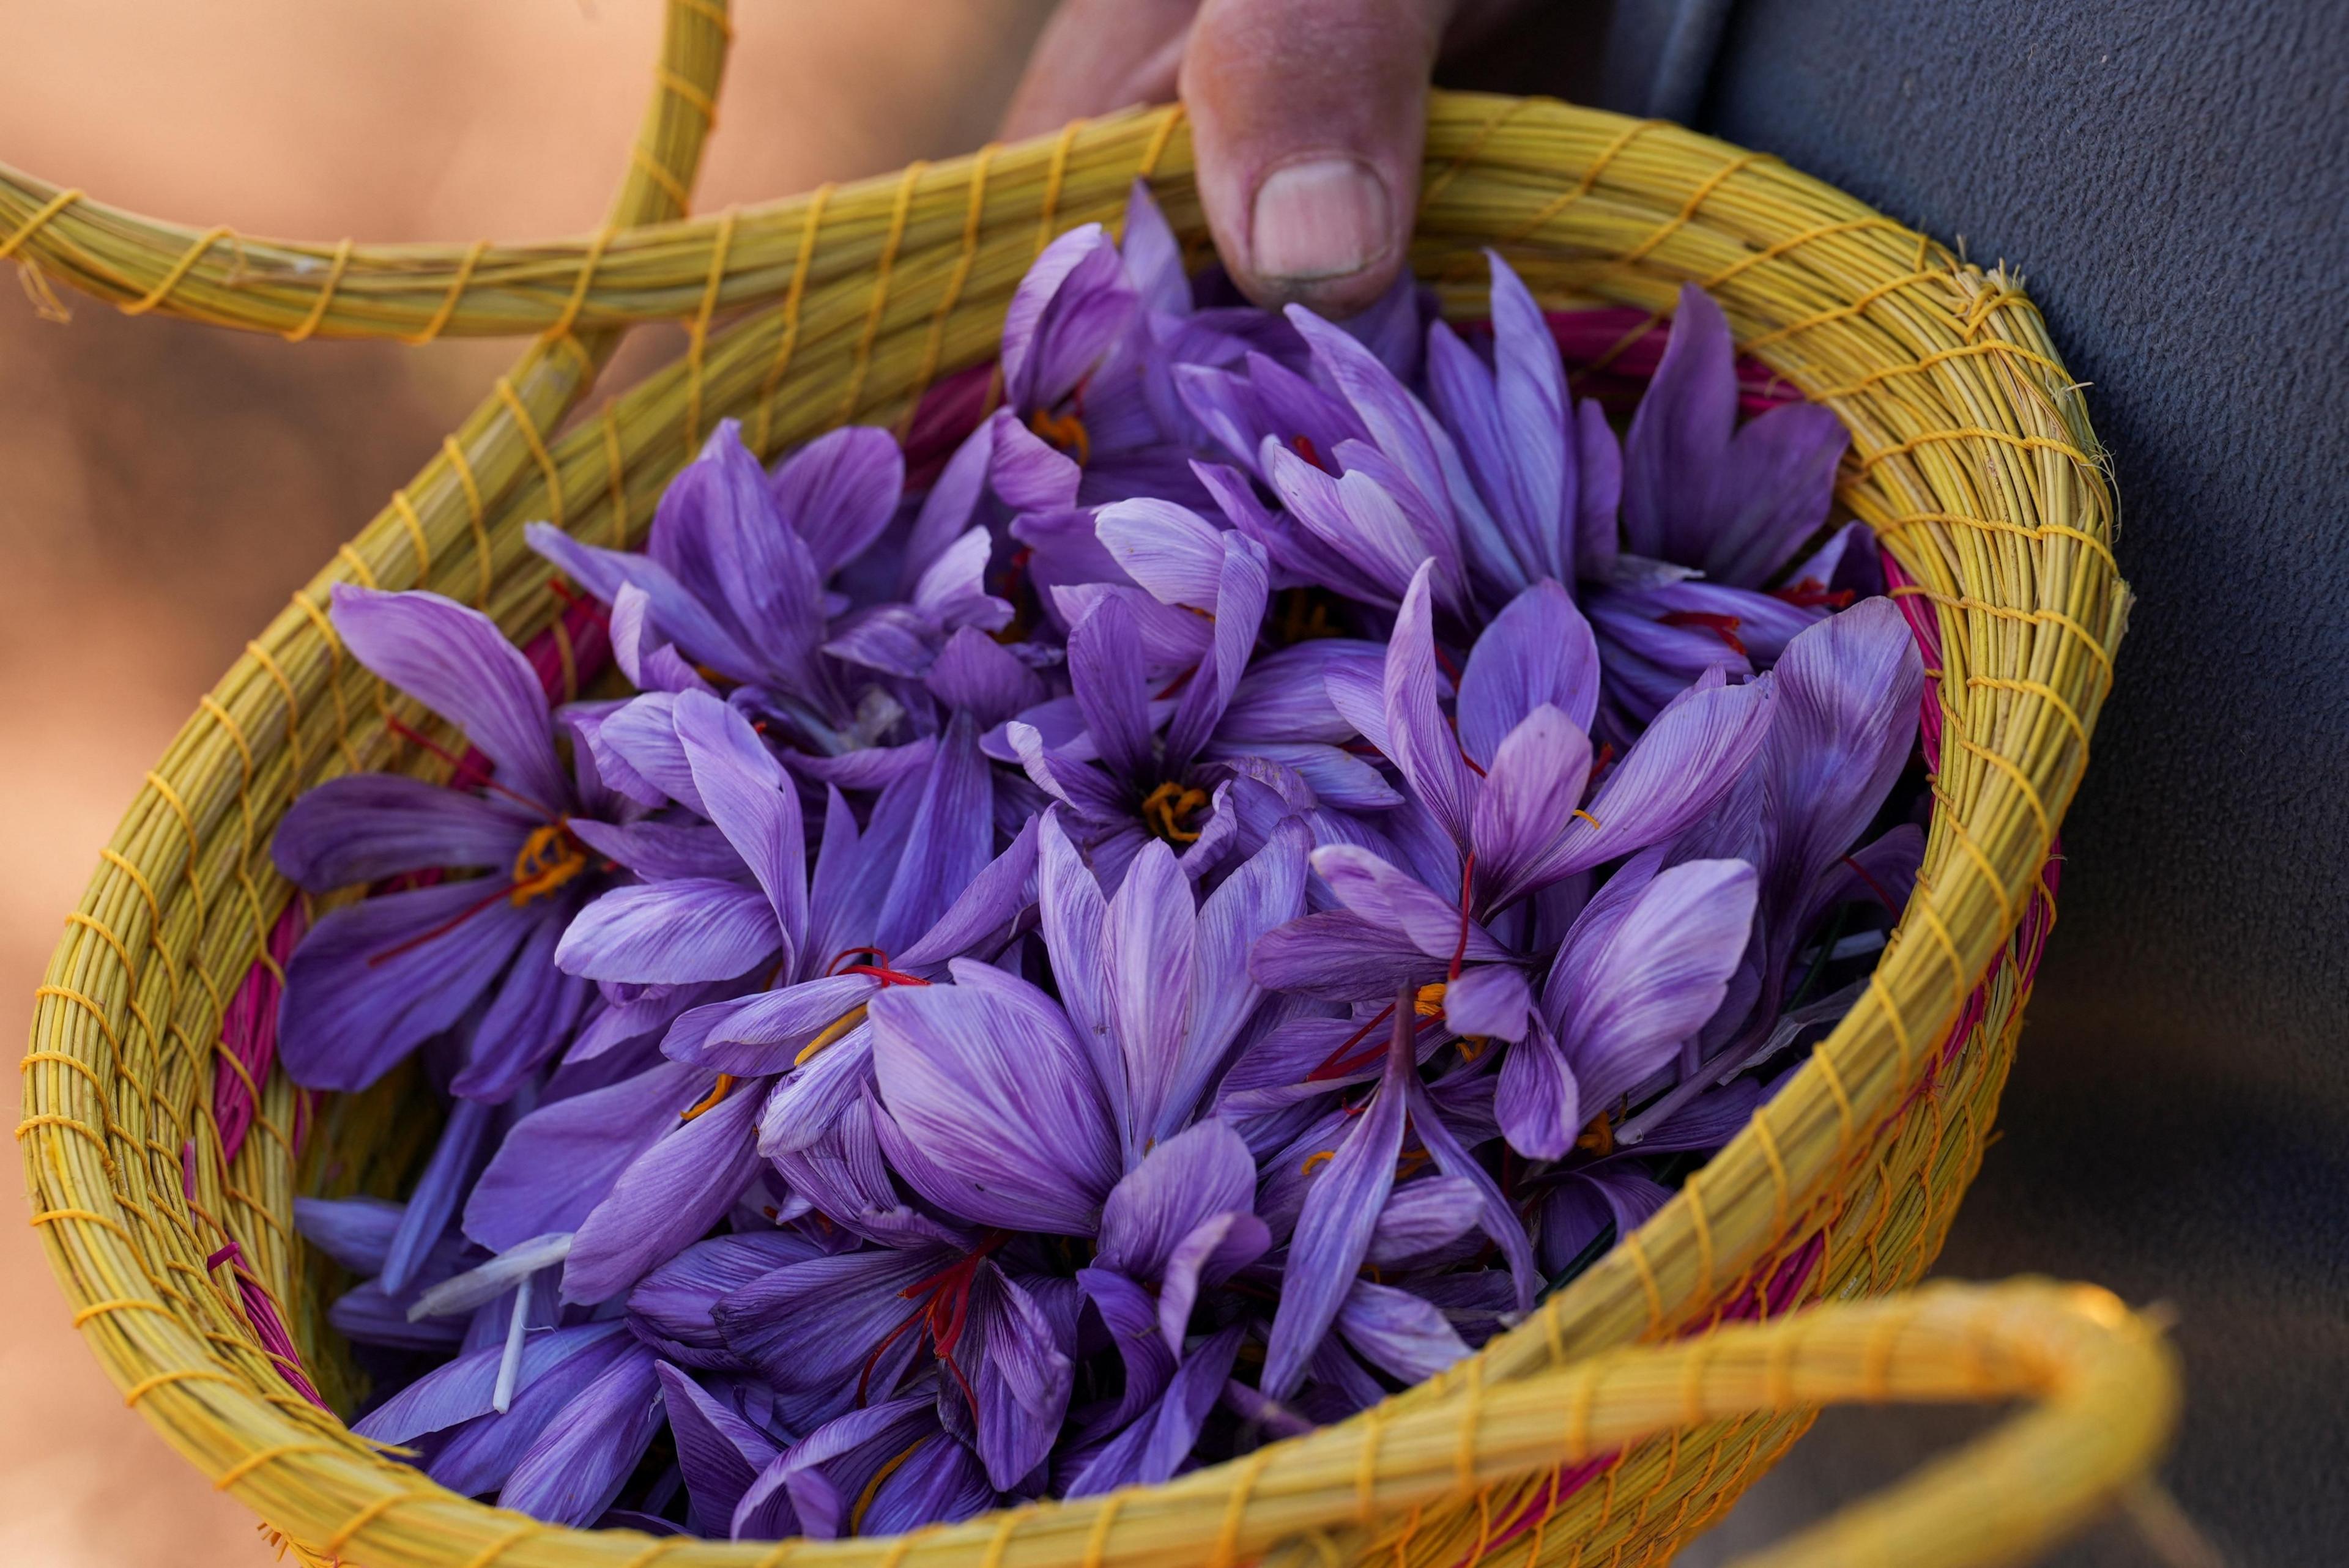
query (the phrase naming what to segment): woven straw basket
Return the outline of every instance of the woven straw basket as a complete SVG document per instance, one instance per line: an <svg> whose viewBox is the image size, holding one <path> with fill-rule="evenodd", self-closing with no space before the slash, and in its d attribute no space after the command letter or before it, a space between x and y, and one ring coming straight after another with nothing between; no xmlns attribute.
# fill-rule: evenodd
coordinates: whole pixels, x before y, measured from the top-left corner
<svg viewBox="0 0 2349 1568"><path fill-rule="evenodd" d="M2173 1424L2177 1382L2158 1334L2097 1291L2038 1284L1904 1290L1930 1263L1982 1151L2049 922L2056 825L2080 779L2128 602L2108 546L2114 511L2079 394L2017 287L1775 160L1677 129L1547 102L1438 95L1413 263L1460 315L1483 315L1480 247L1498 246L1543 298L1667 310L1683 279L1712 291L1747 352L1845 420L1854 439L1837 494L1881 535L1938 677L1926 724L1939 763L1925 872L1864 998L1785 1090L1654 1219L1475 1359L1352 1420L1146 1491L1024 1508L898 1539L730 1543L556 1529L453 1495L351 1435L293 1380L348 1406L349 1368L321 1313L330 1277L290 1233L295 1191L392 1191L418 1150L417 1118L391 1114L414 1080L314 1106L274 1071L260 1084L253 1135L220 1125L215 1075L247 1070L223 1033L274 993L267 940L293 896L266 853L273 825L301 789L345 769L436 766L382 721L429 722L341 654L322 608L333 581L433 589L486 608L519 640L543 634L560 610L521 527L543 517L600 542L640 539L662 486L721 417L769 454L844 420L906 421L926 387L990 355L1009 292L1044 242L1071 223L1116 220L1135 175L1148 177L1179 233L1204 243L1185 126L1171 109L1072 127L1055 138L704 220L684 215L730 35L718 0L672 0L655 94L609 226L579 242L460 247L283 244L150 222L0 170L0 253L122 305L293 337L531 335L533 344L440 453L252 645L147 777L60 941L36 1002L19 1134L38 1226L83 1333L131 1405L309 1562L397 1568L798 1564L816 1568L1217 1568L1255 1561L1634 1564L1660 1561L1718 1516L1828 1401L2031 1398L2036 1406L1951 1461L1782 1547L1766 1561L1971 1563L2023 1560L2135 1483ZM689 324L687 356L591 417L565 419L626 327L663 317ZM303 1367L284 1367L253 1326L268 1307L291 1326Z"/></svg>

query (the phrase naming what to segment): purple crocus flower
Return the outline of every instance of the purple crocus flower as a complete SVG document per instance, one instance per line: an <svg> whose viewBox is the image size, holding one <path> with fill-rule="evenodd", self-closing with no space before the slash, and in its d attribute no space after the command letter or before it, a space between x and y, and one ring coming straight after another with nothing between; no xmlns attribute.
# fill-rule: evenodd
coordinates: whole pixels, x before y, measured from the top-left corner
<svg viewBox="0 0 2349 1568"><path fill-rule="evenodd" d="M1228 876L1202 903L1163 842L1141 851L1114 896L1105 896L1053 812L1042 823L1039 872L1043 926L1062 996L967 958L951 961L952 985L885 989L868 1003L878 1097L869 1115L890 1169L926 1203L968 1231L933 1230L937 1241L793 1265L719 1301L719 1322L770 1374L793 1385L884 1387L922 1341L949 1373L940 1398L967 1414L992 1483L1009 1489L1043 1460L1059 1430L1068 1397L1073 1315L1062 1325L1050 1282L1015 1273L995 1255L1008 1233L1098 1238L1097 1273L1160 1291L1162 1334L1176 1339L1199 1281L1218 1278L1263 1250L1263 1228L1247 1210L1254 1169L1244 1144L1220 1124L1192 1122L1260 995L1242 978L1247 945L1302 906L1304 833L1292 828Z"/></svg>
<svg viewBox="0 0 2349 1568"><path fill-rule="evenodd" d="M738 424L724 421L664 494L645 555L596 549L542 523L528 531L533 548L612 606L615 659L647 696L626 705L588 705L580 727L612 784L647 806L664 799L663 779L647 779L629 746L629 725L659 730L677 693L730 684L736 704L779 725L823 777L850 788L873 785L923 758L927 751L872 752L897 730L907 711L895 682L920 677L951 634L966 626L992 631L1009 621L1011 608L980 585L991 543L983 529L914 531L905 564L908 598L856 609L826 589L828 580L867 550L899 511L904 458L885 431L851 427L817 438L768 474L742 444Z"/></svg>
<svg viewBox="0 0 2349 1568"><path fill-rule="evenodd" d="M1734 345L1720 307L1695 285L1684 285L1661 365L1634 417L1624 449L1621 506L1624 557L1589 607L1607 655L1609 696L1620 726L1640 723L1704 668L1722 667L1740 676L1768 668L1795 633L1877 585L1871 537L1860 524L1846 527L1799 564L1789 564L1826 522L1837 467L1849 438L1831 410L1804 403L1775 407L1738 428Z"/></svg>
<svg viewBox="0 0 2349 1568"><path fill-rule="evenodd" d="M1251 970L1268 986L1343 1002L1391 995L1395 984L1445 984L1443 1008L1457 1033L1521 1040L1527 1031L1529 961L1495 936L1491 924L1526 899L1587 870L1676 835L1702 816L1737 779L1768 731L1774 693L1766 682L1692 687L1608 773L1584 809L1593 759L1585 725L1595 705L1596 670L1589 633L1562 589L1547 581L1523 593L1480 638L1462 673L1454 715L1442 712L1429 597L1432 562L1415 574L1396 623L1378 695L1333 681L1331 696L1402 773L1429 831L1412 836L1409 869L1369 850L1338 844L1316 850L1314 863L1340 907L1309 916L1259 944Z"/></svg>
<svg viewBox="0 0 2349 1568"><path fill-rule="evenodd" d="M859 1015L864 1001L890 985L926 985L919 974L893 968L889 945L904 941L895 960L925 970L969 947L1000 944L1023 906L1032 850L990 865L989 774L967 717L951 725L934 768L886 789L863 838L836 789L811 884L796 789L741 713L707 693L684 691L674 705L675 738L700 804L748 872L743 878L677 874L616 889L586 909L565 934L556 961L587 978L640 984L691 984L764 969L783 987L692 1009L670 1029L669 1059L622 1085L553 1105L509 1135L467 1210L468 1233L502 1249L539 1233L577 1232L563 1276L566 1298L592 1304L616 1295L724 1214L758 1169L761 1113L782 1127L818 1131L869 1076ZM554 1150L583 1136L627 1151L605 1184L587 1181ZM792 1072L771 1103L768 1085Z"/></svg>
<svg viewBox="0 0 2349 1568"><path fill-rule="evenodd" d="M1913 824L1898 824L1868 844L1858 843L1915 748L1916 712L1923 691L1922 660L1896 605L1878 597L1830 616L1794 637L1771 676L1780 696L1769 738L1712 813L1688 830L1671 848L1672 858L1729 854L1752 862L1759 873L1754 938L1719 1009L1702 1029L1685 1074L1677 1088L1625 1125L1622 1136L1633 1143L1701 1089L1776 1054L1796 953L1835 905L1857 902L1878 906L1885 920L1896 918L1921 861L1924 836Z"/></svg>
<svg viewBox="0 0 2349 1568"><path fill-rule="evenodd" d="M455 1026L485 997L452 1088L462 1098L497 1101L563 1045L589 993L554 966L551 956L569 918L603 879L574 824L610 816L619 804L584 762L575 777L557 758L554 717L528 662L481 614L429 593L388 593L337 583L331 610L338 635L357 660L450 721L491 761L492 773L474 789L440 788L400 775L367 773L330 779L301 797L273 839L273 860L288 879L315 892L430 871L480 869L486 874L382 893L325 915L288 962L278 1049L291 1077L312 1088L354 1090L367 1087L426 1039Z"/></svg>

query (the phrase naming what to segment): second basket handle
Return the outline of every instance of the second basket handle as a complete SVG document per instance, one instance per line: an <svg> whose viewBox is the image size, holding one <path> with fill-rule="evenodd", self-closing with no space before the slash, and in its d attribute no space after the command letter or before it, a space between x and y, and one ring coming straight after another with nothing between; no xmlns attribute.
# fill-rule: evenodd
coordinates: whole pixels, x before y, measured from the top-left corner
<svg viewBox="0 0 2349 1568"><path fill-rule="evenodd" d="M1262 1458L1124 1494L1113 1527L1095 1526L1086 1555L1094 1561L1196 1563L1345 1556L1331 1537L1369 1521L1461 1496L1479 1487L1608 1454L1661 1432L1750 1414L1849 1403L2033 1401L2033 1407L1897 1485L1814 1526L1737 1568L1898 1563L1905 1568L1982 1568L2025 1562L2095 1517L2158 1460L2176 1423L2180 1390L2173 1357L2157 1326L2095 1287L2026 1279L1988 1285L1939 1283L1886 1300L1823 1304L1765 1324L1732 1324L1684 1341L1626 1347L1504 1385L1462 1384L1445 1398L1381 1421L1361 1418L1262 1451ZM1040 1539L1023 1561L1040 1563L1062 1555Z"/></svg>

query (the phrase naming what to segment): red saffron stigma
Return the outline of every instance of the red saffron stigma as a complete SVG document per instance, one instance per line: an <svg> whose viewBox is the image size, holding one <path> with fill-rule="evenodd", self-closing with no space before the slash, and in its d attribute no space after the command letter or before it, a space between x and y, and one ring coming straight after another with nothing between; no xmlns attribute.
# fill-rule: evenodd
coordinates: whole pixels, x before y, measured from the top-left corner
<svg viewBox="0 0 2349 1568"><path fill-rule="evenodd" d="M1701 627L1711 631L1729 648L1742 656L1747 654L1747 646L1736 634L1743 622L1740 617L1723 614L1702 612L1670 612L1657 617L1660 624L1678 627Z"/></svg>
<svg viewBox="0 0 2349 1568"><path fill-rule="evenodd" d="M380 966L454 930L500 900L509 896L511 890L507 885L502 884L492 888L488 894L445 921L380 952L369 955L366 962L370 968Z"/></svg>
<svg viewBox="0 0 2349 1568"><path fill-rule="evenodd" d="M1838 610L1847 607L1854 601L1855 592L1849 589L1829 590L1816 578L1806 577L1793 584L1770 591L1771 596L1798 607L1822 607Z"/></svg>
<svg viewBox="0 0 2349 1568"><path fill-rule="evenodd" d="M1291 438L1291 445L1295 451L1308 462L1326 473L1332 471L1324 461L1310 438L1303 434L1298 434Z"/></svg>
<svg viewBox="0 0 2349 1568"><path fill-rule="evenodd" d="M1475 854L1472 850L1464 862L1460 895L1460 924L1457 944L1448 969L1447 985L1458 980L1463 969L1470 926L1469 904Z"/></svg>
<svg viewBox="0 0 2349 1568"><path fill-rule="evenodd" d="M1882 885L1861 866L1851 854L1841 856L1842 863L1850 869L1886 908L1896 916L1900 913L1900 906Z"/></svg>

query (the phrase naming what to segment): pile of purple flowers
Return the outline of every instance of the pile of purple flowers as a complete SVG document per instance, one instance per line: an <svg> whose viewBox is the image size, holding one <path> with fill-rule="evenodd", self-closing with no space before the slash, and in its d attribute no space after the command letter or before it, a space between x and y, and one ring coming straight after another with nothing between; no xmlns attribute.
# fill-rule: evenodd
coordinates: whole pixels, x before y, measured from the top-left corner
<svg viewBox="0 0 2349 1568"><path fill-rule="evenodd" d="M450 1486L554 1522L750 1538L887 1533L1019 1501L1154 1482L1348 1415L1467 1356L1654 1211L1847 1006L1915 873L1923 839L1900 778L1912 755L1924 674L1861 527L1827 527L1840 426L1799 404L1741 421L1731 336L1710 299L1684 290L1660 368L1624 434L1570 391L1550 324L1496 256L1489 331L1454 332L1408 284L1354 323L1216 304L1138 187L1119 243L1092 225L1053 242L1018 291L1000 346L1001 402L918 494L887 432L841 428L766 469L726 425L667 490L643 554L598 550L538 526L533 547L608 614L613 694L559 707L488 619L437 595L336 589L333 622L356 657L462 731L474 754L450 787L383 773L334 779L299 800L275 836L277 864L307 890L371 889L321 917L287 965L279 1051L298 1083L356 1091L416 1055L448 1118L407 1200L301 1201L303 1233L363 1280L330 1313L388 1392L356 1424Z"/></svg>

